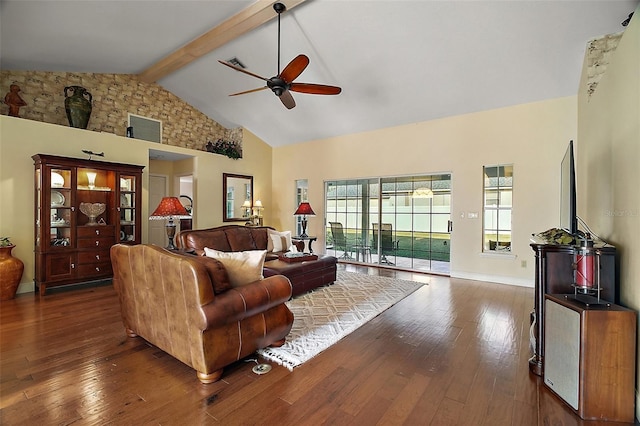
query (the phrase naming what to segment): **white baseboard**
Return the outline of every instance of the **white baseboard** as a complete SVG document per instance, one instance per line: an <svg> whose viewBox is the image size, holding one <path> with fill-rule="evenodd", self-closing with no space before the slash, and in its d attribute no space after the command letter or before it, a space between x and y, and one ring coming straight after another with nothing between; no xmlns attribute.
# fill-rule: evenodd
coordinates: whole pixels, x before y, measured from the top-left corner
<svg viewBox="0 0 640 426"><path fill-rule="evenodd" d="M535 282L530 279L525 279L509 277L489 275L464 272L451 271L449 275L453 278L467 279L472 280L502 284L512 285L517 286L535 288Z"/></svg>

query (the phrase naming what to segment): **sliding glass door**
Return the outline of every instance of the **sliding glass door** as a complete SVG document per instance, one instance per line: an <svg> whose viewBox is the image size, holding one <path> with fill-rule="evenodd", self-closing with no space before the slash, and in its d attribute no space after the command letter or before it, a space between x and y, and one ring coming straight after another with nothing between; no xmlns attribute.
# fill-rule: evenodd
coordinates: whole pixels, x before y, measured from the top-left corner
<svg viewBox="0 0 640 426"><path fill-rule="evenodd" d="M451 174L429 175L329 181L325 182L326 242L326 251L342 260L360 263L372 263L384 266L413 270L449 273L450 246Z"/></svg>

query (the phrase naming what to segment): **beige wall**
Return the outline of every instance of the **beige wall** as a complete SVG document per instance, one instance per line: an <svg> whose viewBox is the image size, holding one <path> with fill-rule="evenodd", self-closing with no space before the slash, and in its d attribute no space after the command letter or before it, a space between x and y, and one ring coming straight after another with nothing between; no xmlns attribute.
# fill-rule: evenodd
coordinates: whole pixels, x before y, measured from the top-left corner
<svg viewBox="0 0 640 426"><path fill-rule="evenodd" d="M223 156L100 133L2 116L0 138L0 173L3 198L16 201L0 205L0 235L11 235L19 247L13 251L28 263L22 283L30 283L33 277L32 250L33 232L32 155L41 152L83 158L82 149L106 152L106 160L146 165L143 183L145 201L149 169L148 149L161 149L195 156L188 164L193 164L195 228L205 228L222 224L222 172L254 175L254 195L265 204L264 222L280 229L294 230L295 179L309 179L309 198L318 216L309 220L310 231L321 236L323 217L323 182L328 179L415 174L437 172L451 172L453 176L452 276L531 286L533 282L533 254L528 244L530 234L556 226L558 222L559 163L568 141L575 138L576 104L574 96L559 99L455 117L273 149L245 129L243 137L244 159L232 160ZM481 255L481 220L459 217L465 213L482 211L482 165L512 162L515 166L514 189L514 230L512 256ZM182 162L170 168L172 176L188 173L189 166ZM146 205L142 216L149 215ZM321 248L324 241L319 241L316 247Z"/></svg>
<svg viewBox="0 0 640 426"><path fill-rule="evenodd" d="M177 196L181 195L179 192L180 188L179 183L177 178L181 176L188 176L193 175L195 168L195 157L186 159L173 161L163 160L149 160L149 173L168 176L176 179L171 179L168 195L171 196Z"/></svg>
<svg viewBox="0 0 640 426"><path fill-rule="evenodd" d="M323 236L323 186L325 180L447 172L452 172L452 219L454 223L451 253L451 276L522 285L533 286L534 278L533 252L529 246L530 235L559 225L560 163L569 140L576 138L576 97L558 99L454 117L277 148L273 153L274 224L277 228L294 230L295 192L295 179L309 179L309 200L317 216L308 220L310 234ZM482 219L466 219L468 212L482 213L483 165L494 165L501 163L514 163L513 255L482 254ZM323 247L324 241L318 241L317 248Z"/></svg>
<svg viewBox="0 0 640 426"><path fill-rule="evenodd" d="M621 304L636 311L640 310L640 224L640 35L639 8L619 43L605 73L591 97L587 95L586 78L584 71L579 94L578 149L577 160L578 182L578 212L596 234L617 247L620 267L620 282ZM640 419L640 396L636 393L636 417ZM637 361L637 376L636 383L640 383L640 354ZM640 323L637 339L640 343Z"/></svg>
<svg viewBox="0 0 640 426"><path fill-rule="evenodd" d="M271 148L249 132L245 133L243 141L246 152L241 160L233 160L224 156L190 149L157 144L110 134L78 129L19 118L0 116L0 209L0 236L9 236L17 246L12 253L24 261L25 269L18 292L33 290L34 264L33 246L34 236L34 177L32 155L42 153L81 158L88 158L81 150L91 150L95 152L105 152L105 161L121 162L146 166L143 173L143 219L149 216L148 195L149 149L160 150L193 156L193 160L184 160L160 169L169 176L171 182L174 176L186 174L193 166L194 186L194 210L195 226L202 228L222 225L222 172L254 175L256 194L260 195L265 206L265 218L268 224L271 212ZM143 229L143 242L147 239L146 225Z"/></svg>

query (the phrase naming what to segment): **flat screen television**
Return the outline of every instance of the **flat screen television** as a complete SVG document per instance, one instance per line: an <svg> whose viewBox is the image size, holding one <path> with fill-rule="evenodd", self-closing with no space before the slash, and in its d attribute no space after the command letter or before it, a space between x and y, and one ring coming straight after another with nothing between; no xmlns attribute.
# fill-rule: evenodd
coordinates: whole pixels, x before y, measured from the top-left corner
<svg viewBox="0 0 640 426"><path fill-rule="evenodd" d="M560 227L573 235L578 235L578 223L576 205L576 185L573 141L570 141L567 149L561 163L561 188L560 211Z"/></svg>

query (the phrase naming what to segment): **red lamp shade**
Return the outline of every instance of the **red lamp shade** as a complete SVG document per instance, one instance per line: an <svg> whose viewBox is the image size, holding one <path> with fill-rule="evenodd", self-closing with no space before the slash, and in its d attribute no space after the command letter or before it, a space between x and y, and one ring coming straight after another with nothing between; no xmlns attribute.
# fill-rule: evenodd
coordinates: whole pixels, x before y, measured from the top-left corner
<svg viewBox="0 0 640 426"><path fill-rule="evenodd" d="M303 202L301 203L300 203L294 215L306 215L315 216L315 213L308 202Z"/></svg>
<svg viewBox="0 0 640 426"><path fill-rule="evenodd" d="M150 219L158 219L181 218L190 218L188 213L182 204L177 197L163 197L160 203L152 214L151 213Z"/></svg>

